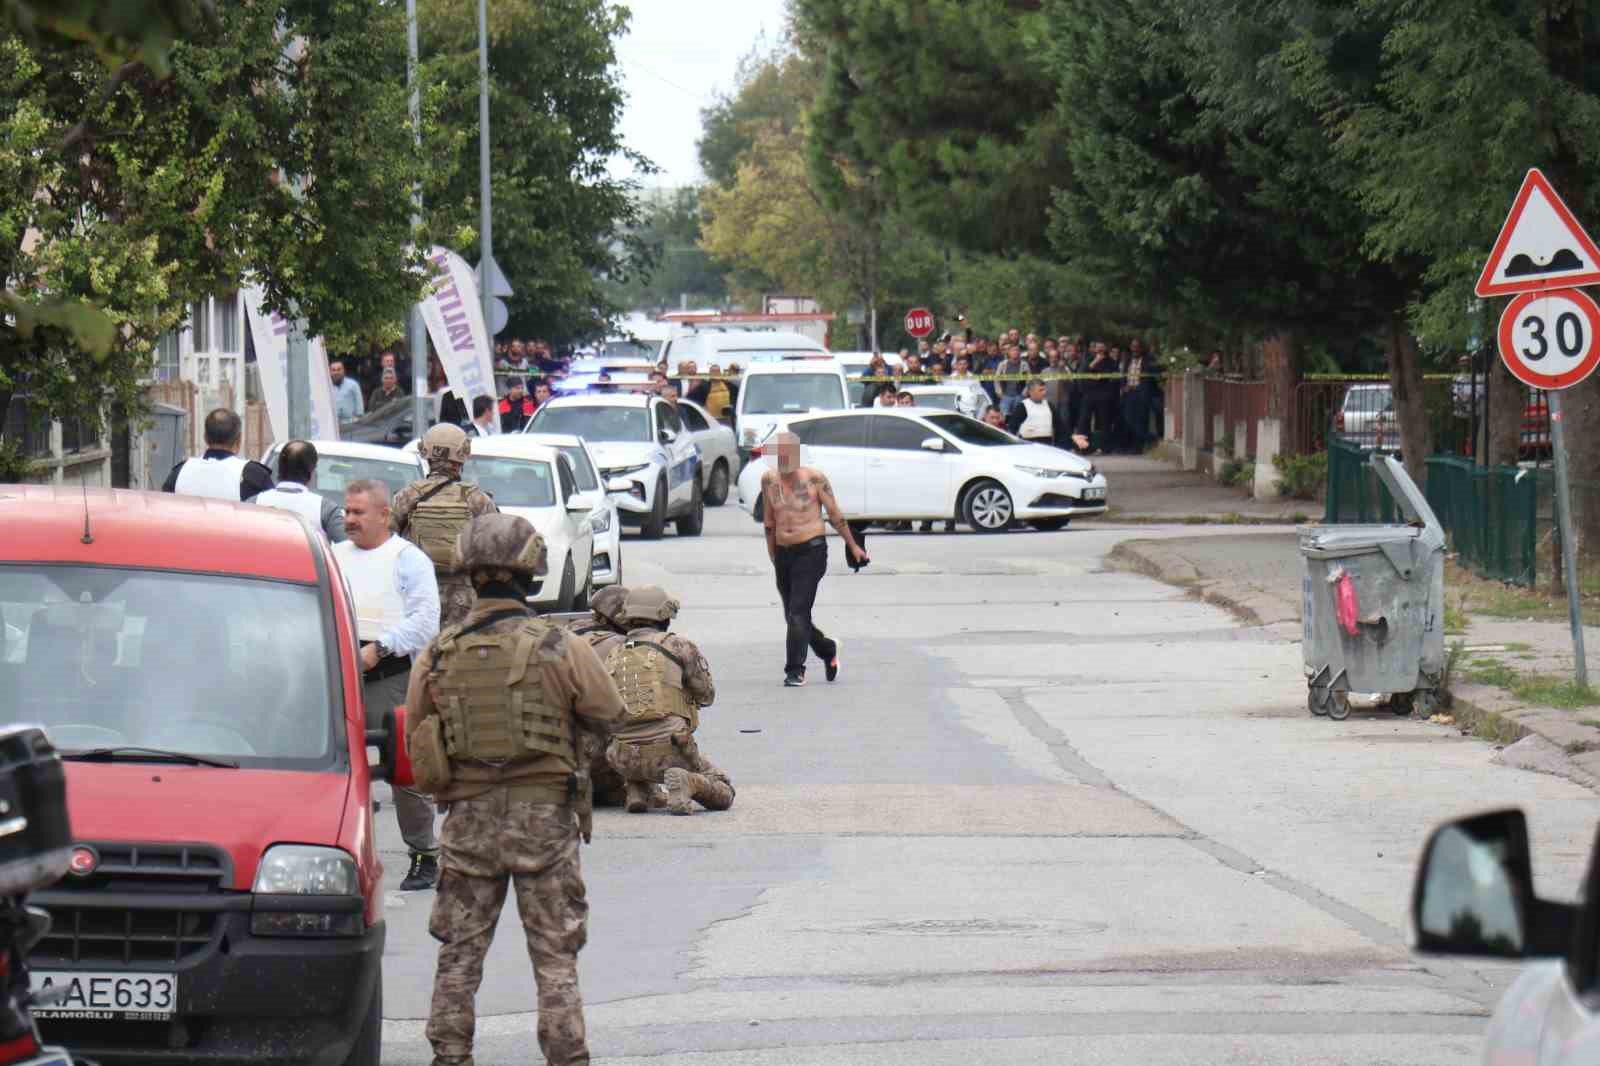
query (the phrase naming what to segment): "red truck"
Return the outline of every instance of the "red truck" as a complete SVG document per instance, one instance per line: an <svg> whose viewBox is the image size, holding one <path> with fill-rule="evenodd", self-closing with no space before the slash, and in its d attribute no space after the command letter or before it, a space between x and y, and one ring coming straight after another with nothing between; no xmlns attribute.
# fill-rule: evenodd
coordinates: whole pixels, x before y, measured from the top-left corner
<svg viewBox="0 0 1600 1066"><path fill-rule="evenodd" d="M402 710L372 734L366 731L354 614L346 586L322 537L295 513L212 500L136 492L0 484L0 702L4 721L42 724L65 762L73 847L68 875L30 900L50 912L52 928L29 956L34 988L52 994L39 1013L45 1038L100 1061L376 1065L380 1059L385 922L371 788L375 777L409 784Z"/></svg>

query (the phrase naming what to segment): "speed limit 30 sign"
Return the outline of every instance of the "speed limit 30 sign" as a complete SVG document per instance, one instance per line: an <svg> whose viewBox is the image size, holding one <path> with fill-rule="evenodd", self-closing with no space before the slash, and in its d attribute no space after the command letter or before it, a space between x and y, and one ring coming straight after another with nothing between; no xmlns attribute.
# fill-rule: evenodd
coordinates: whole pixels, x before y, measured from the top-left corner
<svg viewBox="0 0 1600 1066"><path fill-rule="evenodd" d="M1498 339L1500 355L1512 374L1527 385L1544 390L1563 390L1583 381L1600 365L1600 306L1580 289L1523 293L1508 305L1499 322Z"/></svg>

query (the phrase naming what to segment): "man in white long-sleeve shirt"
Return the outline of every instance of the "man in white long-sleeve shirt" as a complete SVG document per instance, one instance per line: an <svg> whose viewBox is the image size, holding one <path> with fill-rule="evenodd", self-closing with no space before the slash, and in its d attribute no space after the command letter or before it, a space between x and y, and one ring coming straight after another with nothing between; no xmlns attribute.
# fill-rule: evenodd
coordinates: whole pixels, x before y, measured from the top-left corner
<svg viewBox="0 0 1600 1066"><path fill-rule="evenodd" d="M390 497L386 484L375 480L359 480L346 487L345 530L348 540L334 545L334 552L354 598L363 666L363 690L368 729L381 728L383 715L404 702L413 656L426 648L439 633L439 596L433 563L420 549L389 531ZM431 798L412 789L395 787L394 804L401 834L411 854L411 866L400 887L406 891L432 888L437 880L438 842L434 827L435 807Z"/></svg>

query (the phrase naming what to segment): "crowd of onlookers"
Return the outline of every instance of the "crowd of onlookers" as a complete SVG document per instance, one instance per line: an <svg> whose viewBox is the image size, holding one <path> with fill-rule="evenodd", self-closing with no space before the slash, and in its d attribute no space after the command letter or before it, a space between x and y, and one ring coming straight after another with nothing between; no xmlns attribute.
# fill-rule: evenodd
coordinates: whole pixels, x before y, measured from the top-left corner
<svg viewBox="0 0 1600 1066"><path fill-rule="evenodd" d="M915 396L903 389L909 383L974 379L991 401L982 416L987 423L1021 436L1085 452L1141 452L1162 434L1165 416L1164 367L1139 337L1123 343L1076 336L1042 337L1013 328L992 338L967 333L920 341L915 349L902 348L892 360L875 354L865 373L864 405L915 405ZM542 340L512 339L495 343L496 398L477 397L471 410L448 392L444 373L436 357L429 360L428 392L445 392L439 417L481 435L519 431L551 394L552 384L565 376L574 357ZM338 418L345 422L409 394L410 359L386 350L375 356L336 359L330 363ZM687 361L668 374L664 365L651 375L649 388L671 401L687 396L718 418L736 405L741 368L735 365L699 367ZM1206 368L1220 370L1220 353L1213 353Z"/></svg>
<svg viewBox="0 0 1600 1066"><path fill-rule="evenodd" d="M1092 452L1144 451L1161 434L1166 413L1161 363L1138 337L1122 343L1067 336L1044 338L1012 329L994 338L960 335L919 342L917 349L902 348L894 365L877 355L869 365L863 403L905 402L899 390L908 379L952 382L975 377L994 405L984 420L1025 437Z"/></svg>

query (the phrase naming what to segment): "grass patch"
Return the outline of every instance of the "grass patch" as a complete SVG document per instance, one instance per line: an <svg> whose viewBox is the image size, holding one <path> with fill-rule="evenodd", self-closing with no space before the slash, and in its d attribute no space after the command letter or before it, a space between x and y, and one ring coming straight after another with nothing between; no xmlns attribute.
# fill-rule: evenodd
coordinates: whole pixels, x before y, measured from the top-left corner
<svg viewBox="0 0 1600 1066"><path fill-rule="evenodd" d="M1467 613L1458 601L1457 605L1446 604L1444 615L1444 631L1446 635L1463 635L1466 631L1470 619Z"/></svg>
<svg viewBox="0 0 1600 1066"><path fill-rule="evenodd" d="M1482 615L1504 619L1564 622L1569 618L1565 593L1546 582L1538 587L1524 587L1481 578L1452 559L1447 559L1445 581L1462 611L1470 615ZM1586 619L1600 616L1600 578L1592 578L1586 574L1580 596Z"/></svg>
<svg viewBox="0 0 1600 1066"><path fill-rule="evenodd" d="M1600 692L1591 686L1581 686L1573 679L1543 673L1519 671L1501 661L1479 658L1469 663L1462 676L1472 683L1502 688L1524 703L1561 709L1575 709L1600 705Z"/></svg>
<svg viewBox="0 0 1600 1066"><path fill-rule="evenodd" d="M1595 728L1600 729L1600 719L1590 718L1580 718L1580 724Z"/></svg>

